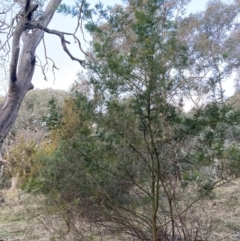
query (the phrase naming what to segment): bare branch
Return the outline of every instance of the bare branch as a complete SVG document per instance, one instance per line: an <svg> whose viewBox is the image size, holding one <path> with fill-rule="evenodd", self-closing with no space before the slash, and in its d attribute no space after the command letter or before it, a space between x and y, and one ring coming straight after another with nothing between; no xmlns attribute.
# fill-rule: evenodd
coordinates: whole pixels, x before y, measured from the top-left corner
<svg viewBox="0 0 240 241"><path fill-rule="evenodd" d="M31 27L32 17L38 7L35 0L14 0L21 8L18 14L15 15L10 25L7 25L4 18L0 20L0 26L2 26L0 30L4 28L9 29L7 39L12 39L11 58L10 64L9 81L10 84L6 99L4 103L0 108L0 146L16 119L21 102L28 91L33 88L32 79L35 68L36 57L35 55L36 49L43 37L44 30ZM35 17L43 28L46 28L50 22L57 8L62 0L49 0L49 3L43 12L40 17ZM9 52L9 48L5 50L4 49L8 42L7 40L4 44L0 44L0 48L4 51ZM1 7L4 1L8 4L7 0L3 0L0 4ZM23 45L20 45L21 36L23 41Z"/></svg>
<svg viewBox="0 0 240 241"><path fill-rule="evenodd" d="M25 16L27 19L31 20L31 19L33 12L40 6L37 4L35 5L34 5L26 11Z"/></svg>
<svg viewBox="0 0 240 241"><path fill-rule="evenodd" d="M12 51L10 67L10 85L15 82L17 81L17 66L19 57L20 49L20 39L22 34L24 30L24 29L21 25L16 28L13 36L12 47Z"/></svg>
<svg viewBox="0 0 240 241"><path fill-rule="evenodd" d="M81 29L81 32L83 39L87 44L88 42L85 38L85 37L82 24L82 11L84 2L83 1L79 9L79 14L78 18L77 25L73 34L75 36L79 27L80 31Z"/></svg>
<svg viewBox="0 0 240 241"><path fill-rule="evenodd" d="M46 66L43 66L40 58L36 55L36 59L37 57L38 61L40 64L38 65L41 69L42 73L44 77L44 80L47 81L47 78L44 67Z"/></svg>
<svg viewBox="0 0 240 241"><path fill-rule="evenodd" d="M55 69L59 70L57 69L59 68L57 68L55 63L53 59L47 56L47 51L45 42L44 38L42 39L44 51L44 55L46 63L43 66L40 59L38 57L38 59L40 63L40 67L44 76L44 80L48 81L47 80L47 76L46 73L48 70L49 61L48 61L49 59L52 63L52 71L54 78L54 83L56 78L55 75ZM47 66L47 71L46 69Z"/></svg>
<svg viewBox="0 0 240 241"><path fill-rule="evenodd" d="M26 14L27 12L28 11L30 6L31 0L25 0L25 4L24 11Z"/></svg>
<svg viewBox="0 0 240 241"><path fill-rule="evenodd" d="M85 61L80 59L73 56L67 47L66 43L69 44L70 44L70 42L66 40L64 35L70 35L74 37L74 38L78 43L80 50L86 55L87 55L82 49L79 39L77 37L70 33L62 32L56 30L52 30L45 27L37 23L36 25L32 25L31 27L33 28L37 28L41 29L50 34L52 34L56 35L60 37L62 46L64 50L72 60L79 62L81 66L82 65L84 68L84 63Z"/></svg>

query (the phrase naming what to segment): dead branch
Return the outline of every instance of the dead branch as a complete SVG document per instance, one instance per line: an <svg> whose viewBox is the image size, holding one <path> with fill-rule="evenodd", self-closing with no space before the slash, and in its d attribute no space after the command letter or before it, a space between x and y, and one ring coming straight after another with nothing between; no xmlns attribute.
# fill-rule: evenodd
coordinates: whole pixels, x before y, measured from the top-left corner
<svg viewBox="0 0 240 241"><path fill-rule="evenodd" d="M83 68L84 66L85 61L80 59L73 56L67 47L66 43L67 44L70 44L70 42L65 39L65 35L73 36L74 38L78 43L80 50L86 55L87 55L83 50L81 46L80 40L75 36L71 33L63 32L55 30L51 30L51 29L45 27L38 23L35 23L28 27L33 29L36 28L41 29L45 31L47 33L59 36L60 37L62 46L64 50L72 60L79 62L81 66L82 64Z"/></svg>

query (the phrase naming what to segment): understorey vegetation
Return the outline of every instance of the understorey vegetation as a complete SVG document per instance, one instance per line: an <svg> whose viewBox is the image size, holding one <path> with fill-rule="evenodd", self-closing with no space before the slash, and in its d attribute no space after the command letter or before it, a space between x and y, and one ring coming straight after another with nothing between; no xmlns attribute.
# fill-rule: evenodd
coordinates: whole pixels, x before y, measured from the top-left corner
<svg viewBox="0 0 240 241"><path fill-rule="evenodd" d="M217 221L210 214L208 203L222 186L231 184L239 177L240 165L240 116L238 100L239 93L237 77L235 95L230 98L225 98L223 84L233 75L238 76L239 58L239 48L238 44L239 28L238 23L240 6L238 0L228 4L218 0L210 1L203 12L187 15L185 10L189 1L149 0L128 0L121 4L106 8L100 3L93 8L82 0L80 13L78 1L75 6L60 5L58 12L71 15L85 21L85 27L92 37L85 63L86 71L79 73L78 79L69 93L59 93L49 98L44 110L37 118L30 116L26 121L16 120L16 132L12 131L7 142L4 146L5 172L6 183L11 179L21 190L32 195L43 196L51 217L61 221L61 236L52 225L51 233L56 232L56 240L131 240L154 241L189 241L216 240ZM30 100L25 109L26 113L35 108ZM20 128L25 130L24 134L18 134ZM191 110L186 110L191 103Z"/></svg>

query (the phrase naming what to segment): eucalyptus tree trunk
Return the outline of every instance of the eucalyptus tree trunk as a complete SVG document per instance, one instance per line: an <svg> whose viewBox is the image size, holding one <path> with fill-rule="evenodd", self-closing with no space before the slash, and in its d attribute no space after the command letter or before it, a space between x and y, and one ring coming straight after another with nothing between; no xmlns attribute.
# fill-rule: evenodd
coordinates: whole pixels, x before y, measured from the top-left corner
<svg viewBox="0 0 240 241"><path fill-rule="evenodd" d="M62 0L50 0L43 13L39 16L34 18L33 15L39 6L32 0L25 0L22 6L20 13L16 15L13 28L14 30L12 37L11 59L10 64L9 83L9 87L4 104L0 108L0 147L15 121L18 113L19 108L24 97L29 90L33 89L32 79L35 67L35 53L38 46L43 37L44 32L57 35L61 38L62 45L64 50L73 60L78 60L82 65L82 62L71 55L66 47L66 43L70 43L64 39L64 33L54 30L46 29L51 20L57 8L60 4ZM22 39L21 45L19 44Z"/></svg>

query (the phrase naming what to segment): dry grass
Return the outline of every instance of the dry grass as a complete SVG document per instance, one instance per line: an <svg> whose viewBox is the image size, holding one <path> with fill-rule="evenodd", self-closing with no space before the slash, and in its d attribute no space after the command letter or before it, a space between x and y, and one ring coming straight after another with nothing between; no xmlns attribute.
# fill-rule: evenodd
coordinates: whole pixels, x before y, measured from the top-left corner
<svg viewBox="0 0 240 241"><path fill-rule="evenodd" d="M9 241L40 241L63 240L65 239L63 231L61 239L57 233L50 233L61 230L64 225L60 219L58 219L57 215L47 215L43 213L46 209L41 203L41 198L37 198L26 194L21 196L17 191L6 190L8 191L0 191L3 193L5 201L3 204L0 204L0 240ZM238 179L221 187L216 189L211 196L197 205L203 207L205 214L213 219L213 234L211 237L211 241L229 240L230 241L240 240L240 179ZM91 227L85 224L84 227L81 223L81 231L89 238L85 240L94 240L94 232L91 232ZM77 240L68 234L65 240ZM116 240L114 237L107 240ZM59 237L59 238L55 239L52 237Z"/></svg>
<svg viewBox="0 0 240 241"><path fill-rule="evenodd" d="M41 210L41 205L39 200L28 195L22 196L16 191L8 190L4 190L6 191L1 191L4 197L5 202L0 205L0 240L13 241L45 241L49 241L49 236L47 232L42 228L41 221L42 217Z"/></svg>
<svg viewBox="0 0 240 241"><path fill-rule="evenodd" d="M228 183L221 187L216 189L213 194L215 194L213 199L208 201L208 211L218 223L216 230L214 232L214 240L240 240L240 179L239 179L232 182Z"/></svg>

